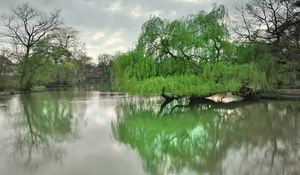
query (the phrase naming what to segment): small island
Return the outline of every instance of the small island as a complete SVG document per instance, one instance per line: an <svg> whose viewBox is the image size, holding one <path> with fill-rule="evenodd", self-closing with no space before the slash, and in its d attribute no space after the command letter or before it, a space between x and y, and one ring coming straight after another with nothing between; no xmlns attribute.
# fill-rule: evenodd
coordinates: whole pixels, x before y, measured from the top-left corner
<svg viewBox="0 0 300 175"><path fill-rule="evenodd" d="M234 94L246 98L299 99L299 56L295 51L298 47L294 42L294 34L286 31L295 25L290 18L277 21L272 20L276 15L265 19L252 11L255 10L239 8L240 16L236 20L242 20L235 24L230 23L226 8L222 5L214 5L213 9L208 12L203 11L173 20L162 19L158 17L151 17L143 26L135 48L128 52L117 56L112 65L112 74L114 85L118 90L128 92L132 94L151 95L162 95L167 101L184 97L194 98L205 97L218 94L222 96L228 93ZM249 8L263 8L256 11L262 10L266 7L259 7L249 2ZM268 28L260 27L265 24ZM251 16L246 18L246 14Z"/></svg>

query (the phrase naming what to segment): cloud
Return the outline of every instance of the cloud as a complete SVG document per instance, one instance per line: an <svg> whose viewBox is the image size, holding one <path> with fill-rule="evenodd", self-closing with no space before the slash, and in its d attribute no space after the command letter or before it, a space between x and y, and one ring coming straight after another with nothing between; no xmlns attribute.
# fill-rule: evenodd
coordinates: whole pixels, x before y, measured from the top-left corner
<svg viewBox="0 0 300 175"><path fill-rule="evenodd" d="M141 8L142 7L138 6L136 7L135 8L131 10L130 14L135 17L139 17L145 14L143 13Z"/></svg>
<svg viewBox="0 0 300 175"><path fill-rule="evenodd" d="M224 4L228 7L231 8L236 0L153 0L71 0L25 0L42 11L47 12L56 9L61 9L62 11L61 15L66 25L73 27L80 31L80 37L82 41L86 43L88 55L94 57L101 53L113 53L119 50L131 49L134 45L139 35L142 24L152 15L159 16L162 18L173 19L188 15L203 10L211 9L213 3ZM23 0L0 0L0 12L3 13L25 1Z"/></svg>
<svg viewBox="0 0 300 175"><path fill-rule="evenodd" d="M117 2L113 2L108 9L109 11L116 12L121 10L122 9L121 4L121 2L119 1L115 1Z"/></svg>
<svg viewBox="0 0 300 175"><path fill-rule="evenodd" d="M94 38L94 39L98 39L104 37L105 35L105 33L101 31L97 32L96 31Z"/></svg>
<svg viewBox="0 0 300 175"><path fill-rule="evenodd" d="M163 15L163 12L159 10L149 11L145 11L144 8L143 10L141 6L137 6L135 7L130 11L130 15L132 15L134 17L149 17L150 15L159 16Z"/></svg>
<svg viewBox="0 0 300 175"><path fill-rule="evenodd" d="M194 3L208 3L211 1L207 0L173 0L177 2L181 2Z"/></svg>

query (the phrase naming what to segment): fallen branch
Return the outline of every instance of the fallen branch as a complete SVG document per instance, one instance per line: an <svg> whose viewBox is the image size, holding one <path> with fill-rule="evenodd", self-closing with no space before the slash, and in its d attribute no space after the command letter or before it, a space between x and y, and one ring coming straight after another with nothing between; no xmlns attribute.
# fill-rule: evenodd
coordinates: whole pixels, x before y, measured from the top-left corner
<svg viewBox="0 0 300 175"><path fill-rule="evenodd" d="M177 100L186 96L179 96L169 95L165 94L165 87L163 87L162 92L162 94L161 94L164 99L165 97L165 100L170 102L174 100Z"/></svg>

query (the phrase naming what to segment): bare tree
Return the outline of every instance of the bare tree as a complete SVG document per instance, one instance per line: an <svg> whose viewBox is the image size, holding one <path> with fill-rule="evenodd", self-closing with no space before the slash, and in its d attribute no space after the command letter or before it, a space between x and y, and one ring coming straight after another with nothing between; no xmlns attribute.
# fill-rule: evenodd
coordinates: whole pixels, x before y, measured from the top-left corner
<svg viewBox="0 0 300 175"><path fill-rule="evenodd" d="M56 44L63 47L65 49L72 50L80 45L80 42L78 37L79 31L71 27L62 27L55 29L52 34L49 35L49 39Z"/></svg>
<svg viewBox="0 0 300 175"><path fill-rule="evenodd" d="M280 58L278 62L286 63L286 60L292 57L294 58L299 57L294 54L300 54L300 14L299 7L300 1L298 0L249 0L237 7L237 15L235 19L236 23L234 30L240 37L249 41L256 41L268 43L269 47L273 53L277 54Z"/></svg>
<svg viewBox="0 0 300 175"><path fill-rule="evenodd" d="M99 54L97 58L98 58L98 64L101 65L99 64L103 65L101 64L108 65L109 65L112 60L113 62L114 56L109 54L103 53L105 54Z"/></svg>
<svg viewBox="0 0 300 175"><path fill-rule="evenodd" d="M79 61L82 57L86 55L86 47L84 43L80 41L79 36L79 31L71 27L60 27L56 29L49 35L48 34L48 39L54 44L61 47L66 50L67 50L71 53L71 57L75 60Z"/></svg>
<svg viewBox="0 0 300 175"><path fill-rule="evenodd" d="M235 30L240 36L245 37L250 40L263 40L269 42L279 42L282 38L287 32L287 30L300 24L300 11L297 11L296 1L294 0L250 0L244 4L243 3L236 8L239 16L238 20L242 22L242 26L239 25L235 27Z"/></svg>
<svg viewBox="0 0 300 175"><path fill-rule="evenodd" d="M97 73L100 77L100 79L106 81L110 80L111 76L110 77L111 73L112 65L114 60L117 56L117 53L116 55L112 55L104 53L105 54L99 54L97 58L98 58Z"/></svg>
<svg viewBox="0 0 300 175"><path fill-rule="evenodd" d="M3 14L2 18L4 29L4 31L1 31L0 35L9 39L9 42L17 46L21 46L21 47L25 53L24 56L25 58L29 56L32 49L35 44L51 32L62 24L59 17L61 12L59 10L52 12L48 14L42 12L35 8L30 6L28 3L25 3L13 9L10 14L4 15Z"/></svg>

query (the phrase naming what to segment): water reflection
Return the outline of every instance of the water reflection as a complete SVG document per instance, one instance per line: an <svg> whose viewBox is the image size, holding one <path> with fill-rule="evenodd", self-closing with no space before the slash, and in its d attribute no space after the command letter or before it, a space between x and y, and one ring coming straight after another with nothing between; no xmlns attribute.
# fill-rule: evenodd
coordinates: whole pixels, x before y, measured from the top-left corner
<svg viewBox="0 0 300 175"><path fill-rule="evenodd" d="M300 106L300 102L272 101L244 102L226 104L212 103L207 101L193 102L186 99L168 104L161 108L157 99L144 99L134 98L134 99L122 102L118 108L118 120L113 123L113 127L114 137L121 142L128 145L138 152L143 161L144 169L151 174L188 174L192 173L199 174L295 174L300 173L300 154L299 150L300 142L300 132L299 128Z"/></svg>
<svg viewBox="0 0 300 175"><path fill-rule="evenodd" d="M47 175L54 174L184 174L228 174L232 175L249 174L300 174L300 154L298 150L300 143L300 133L299 128L300 102L278 101L254 101L225 104L214 103L206 101L183 99L161 106L162 102L160 98L139 98L95 91L76 91L55 92L19 95L0 98L0 174L8 175L13 174Z"/></svg>
<svg viewBox="0 0 300 175"><path fill-rule="evenodd" d="M14 146L8 146L7 150L13 147L11 151L13 156L14 162L16 162L20 165L24 165L31 169L36 169L44 163L51 161L55 161L60 160L63 153L62 143L74 139L77 135L77 131L78 121L84 114L86 107L81 105L78 109L78 104L70 103L74 97L74 94L62 93L40 93L38 94L25 94L14 98L18 99L11 99L11 103L17 103L19 104L9 105L11 107L15 107L15 109L5 109L6 113L4 113L7 118L14 129L14 134L11 138L11 142L8 142Z"/></svg>

